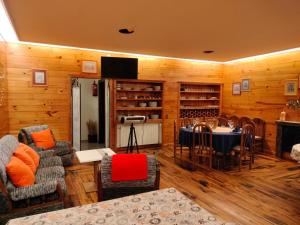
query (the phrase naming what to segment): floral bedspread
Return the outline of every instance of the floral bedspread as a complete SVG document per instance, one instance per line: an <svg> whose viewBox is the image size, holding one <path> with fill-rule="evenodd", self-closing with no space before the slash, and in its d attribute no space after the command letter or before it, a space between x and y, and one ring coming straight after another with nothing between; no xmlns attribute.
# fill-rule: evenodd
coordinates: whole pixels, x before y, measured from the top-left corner
<svg viewBox="0 0 300 225"><path fill-rule="evenodd" d="M130 196L112 200L60 210L26 217L10 220L7 225L39 225L58 224L65 225L70 224L75 225L80 224L90 225L94 224L117 225L134 225L149 224L172 225L195 225L199 224L212 225L229 225L234 223L225 223L219 220L213 215L208 212L197 204L186 197L174 188L168 188L146 193Z"/></svg>

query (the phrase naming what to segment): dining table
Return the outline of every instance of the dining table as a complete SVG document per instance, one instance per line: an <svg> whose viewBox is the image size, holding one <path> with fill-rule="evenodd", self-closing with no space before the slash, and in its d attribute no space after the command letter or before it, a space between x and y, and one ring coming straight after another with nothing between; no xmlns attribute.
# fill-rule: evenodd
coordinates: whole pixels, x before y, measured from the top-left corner
<svg viewBox="0 0 300 225"><path fill-rule="evenodd" d="M237 131L228 127L217 127L213 129L212 130L212 146L215 151L218 152L222 153L223 155L227 155L235 146L240 145L241 138L241 134L240 130ZM184 127L180 128L179 135L179 144L182 146L186 146L190 148L194 147L193 146L193 128L190 126L186 127Z"/></svg>

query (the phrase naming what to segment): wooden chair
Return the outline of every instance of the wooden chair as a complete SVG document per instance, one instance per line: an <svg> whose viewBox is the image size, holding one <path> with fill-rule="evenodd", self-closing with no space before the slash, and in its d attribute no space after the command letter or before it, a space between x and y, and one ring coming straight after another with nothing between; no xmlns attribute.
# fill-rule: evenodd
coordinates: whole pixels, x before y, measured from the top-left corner
<svg viewBox="0 0 300 225"><path fill-rule="evenodd" d="M238 123L240 127L242 127L247 124L252 122L250 118L243 116L245 117L240 117Z"/></svg>
<svg viewBox="0 0 300 225"><path fill-rule="evenodd" d="M224 127L228 127L229 126L228 123L228 119L223 117L219 117L218 120L218 126Z"/></svg>
<svg viewBox="0 0 300 225"><path fill-rule="evenodd" d="M196 125L193 129L193 139L192 152L193 166L195 169L197 164L198 165L202 164L203 160L208 161L208 169L212 169L212 157L213 153L212 142L212 131L210 127L204 124L201 123Z"/></svg>
<svg viewBox="0 0 300 225"><path fill-rule="evenodd" d="M263 152L264 148L265 131L265 121L259 118L254 118L253 121L255 125L255 150L259 148L260 148L261 152Z"/></svg>
<svg viewBox="0 0 300 225"><path fill-rule="evenodd" d="M230 116L228 119L229 122L231 120L233 123L234 127L237 127L239 124L239 118L238 117L233 115L234 116Z"/></svg>
<svg viewBox="0 0 300 225"><path fill-rule="evenodd" d="M246 160L247 156L249 157L249 167L250 171L252 168L252 164L254 163L254 159L255 139L255 127L252 122L248 124L245 124L242 128L241 138L241 142L240 146L236 146L233 150L235 154L239 156L239 171L241 171L242 159Z"/></svg>
<svg viewBox="0 0 300 225"><path fill-rule="evenodd" d="M185 127L192 124L193 123L193 119L192 118L184 117L186 118L182 118L180 121L180 123L181 127Z"/></svg>
<svg viewBox="0 0 300 225"><path fill-rule="evenodd" d="M174 129L173 133L174 137L173 141L174 141L173 147L174 155L174 161L175 163L179 161L176 160L178 159L180 160L180 164L182 164L183 160L183 151L188 151L189 157L191 155L190 148L185 146L180 145L179 142L179 137L178 133L177 124L176 120L174 120ZM177 157L178 155L178 151L179 153L179 157Z"/></svg>

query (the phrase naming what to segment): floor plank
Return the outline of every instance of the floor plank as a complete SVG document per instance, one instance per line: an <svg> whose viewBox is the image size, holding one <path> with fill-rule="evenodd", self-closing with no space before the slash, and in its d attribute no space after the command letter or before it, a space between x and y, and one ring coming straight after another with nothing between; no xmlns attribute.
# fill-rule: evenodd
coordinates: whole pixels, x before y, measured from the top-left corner
<svg viewBox="0 0 300 225"><path fill-rule="evenodd" d="M289 161L276 159L270 156L262 155L257 156L255 162L254 167L250 172L246 165L240 173L236 170L228 171L219 171L215 170L209 171L202 170L196 171L190 171L185 169L174 163L172 151L168 149L158 150L158 159L161 165L161 177L160 188L175 187L204 208L226 221L231 221L240 224L269 224L288 225L299 224L300 218L300 168L299 164ZM97 192L85 193L82 183L84 182L93 181L93 164L80 164L76 161L74 166L66 168L67 173L66 180L69 193L78 199L77 204L89 204L97 201ZM148 152L153 154L153 149Z"/></svg>

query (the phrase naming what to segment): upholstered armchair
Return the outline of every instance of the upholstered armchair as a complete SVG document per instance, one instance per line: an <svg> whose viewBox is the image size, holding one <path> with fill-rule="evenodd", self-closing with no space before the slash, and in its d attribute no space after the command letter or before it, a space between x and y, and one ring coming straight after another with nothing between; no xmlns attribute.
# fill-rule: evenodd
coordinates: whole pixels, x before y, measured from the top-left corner
<svg viewBox="0 0 300 225"><path fill-rule="evenodd" d="M33 185L24 187L15 187L6 172L6 166L9 162L13 154L19 145L18 139L11 135L7 135L0 139L0 224L5 224L10 219L18 217L40 213L64 208L64 197L67 192L64 179L65 171L60 157L54 156L54 151L51 150L43 152L39 152L40 160L39 165L35 174L35 182Z"/></svg>
<svg viewBox="0 0 300 225"><path fill-rule="evenodd" d="M160 169L159 164L154 155L147 155L148 179L146 180L129 181L113 182L112 179L112 156L105 156L102 160L101 164L99 164L97 171L98 200L98 201L102 201L122 197L137 194L150 191L158 190L160 181Z"/></svg>
<svg viewBox="0 0 300 225"><path fill-rule="evenodd" d="M55 141L56 145L55 146L52 150L53 150L55 155L61 157L64 166L68 166L72 165L72 161L74 152L69 142L65 141ZM40 152L44 150L42 148L38 148L34 143L31 137L31 133L36 132L37 132L48 129L48 125L36 125L38 126L33 126L22 128L19 132L18 138L20 142L21 142L28 145L34 149L38 152Z"/></svg>

